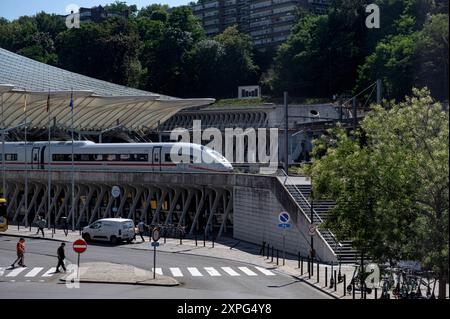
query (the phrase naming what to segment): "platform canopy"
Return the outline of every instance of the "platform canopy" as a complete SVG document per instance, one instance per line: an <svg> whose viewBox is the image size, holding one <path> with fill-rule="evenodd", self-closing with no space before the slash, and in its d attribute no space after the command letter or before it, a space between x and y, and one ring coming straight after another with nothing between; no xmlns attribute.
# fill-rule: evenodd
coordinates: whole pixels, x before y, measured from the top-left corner
<svg viewBox="0 0 450 319"><path fill-rule="evenodd" d="M77 74L30 59L0 48L0 103L4 111L3 116L5 128L15 127L25 122L25 116L29 128L40 129L49 127L49 115L59 128L71 128L71 113L70 100L73 93L74 107L74 129L82 131L89 130L106 130L119 124L128 129L155 129L159 123L163 123L175 114L184 109L204 106L214 103L214 99L205 98L193 99L182 99L131 88ZM51 103L47 113L47 103L48 99Z"/></svg>

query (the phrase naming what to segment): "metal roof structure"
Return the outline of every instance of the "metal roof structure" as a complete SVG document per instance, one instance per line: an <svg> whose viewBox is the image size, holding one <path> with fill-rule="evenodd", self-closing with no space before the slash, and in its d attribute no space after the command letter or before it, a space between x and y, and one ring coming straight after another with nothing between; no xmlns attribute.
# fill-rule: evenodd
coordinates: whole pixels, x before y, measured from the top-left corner
<svg viewBox="0 0 450 319"><path fill-rule="evenodd" d="M71 115L70 98L73 93L74 105L74 129L81 131L86 130L103 130L108 129L119 124L128 129L155 129L159 123L163 123L173 115L184 109L208 105L214 103L214 99L205 98L201 99L182 99L131 88L77 74L30 59L0 48L0 92L5 128L18 126L26 120L30 128L39 129L49 127L49 114L51 119L56 118L57 126L70 129L71 125ZM50 96L50 111L46 112L48 96ZM24 108L26 98L26 112Z"/></svg>

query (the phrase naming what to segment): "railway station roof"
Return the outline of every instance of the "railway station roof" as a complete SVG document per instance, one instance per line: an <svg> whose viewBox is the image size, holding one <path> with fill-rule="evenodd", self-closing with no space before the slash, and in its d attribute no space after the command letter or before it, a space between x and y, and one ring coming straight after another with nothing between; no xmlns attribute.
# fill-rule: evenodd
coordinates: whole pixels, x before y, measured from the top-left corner
<svg viewBox="0 0 450 319"><path fill-rule="evenodd" d="M128 129L153 129L157 127L158 122L163 123L175 114L182 110L211 104L216 100L207 98L191 99L182 99L127 87L96 79L68 71L30 59L0 48L0 92L2 105L4 113L5 128L17 126L25 122L25 117L30 128L39 129L48 127L50 119L56 118L56 126L70 129L72 120L71 113L70 100L73 93L74 109L74 130L106 130L119 124ZM48 99L50 102L49 112L47 112Z"/></svg>

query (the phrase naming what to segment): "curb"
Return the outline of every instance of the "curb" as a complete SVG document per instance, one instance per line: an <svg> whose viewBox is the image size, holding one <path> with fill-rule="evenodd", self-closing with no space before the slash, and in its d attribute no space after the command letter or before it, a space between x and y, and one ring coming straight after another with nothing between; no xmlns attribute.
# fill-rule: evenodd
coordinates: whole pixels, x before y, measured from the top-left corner
<svg viewBox="0 0 450 319"><path fill-rule="evenodd" d="M149 286L155 286L170 287L174 287L179 286L182 284L179 282L172 284L165 284L138 282L118 282L108 281L88 280L80 280L77 282L82 283L86 283L107 284L128 285ZM60 278L59 281L64 282L66 282L66 278Z"/></svg>
<svg viewBox="0 0 450 319"><path fill-rule="evenodd" d="M38 239L51 241L62 242L72 242L69 240L62 240L53 238L45 237L36 237L29 235L22 235L14 234L2 233L1 235L0 233L0 237L5 236L20 238L25 238Z"/></svg>

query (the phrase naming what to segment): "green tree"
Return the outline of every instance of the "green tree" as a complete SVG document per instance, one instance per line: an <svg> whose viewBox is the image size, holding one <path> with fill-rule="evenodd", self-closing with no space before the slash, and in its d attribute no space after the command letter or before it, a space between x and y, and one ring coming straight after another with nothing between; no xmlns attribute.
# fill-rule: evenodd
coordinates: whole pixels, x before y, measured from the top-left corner
<svg viewBox="0 0 450 319"><path fill-rule="evenodd" d="M331 132L317 141L314 150L315 159L310 171L312 177L315 197L336 198L336 203L325 226L330 227L340 239L352 239L356 248L381 261L391 261L411 259L420 261L424 269L431 269L437 273L440 282L439 293L440 298L445 297L446 284L448 280L449 262L448 256L449 244L449 114L439 103L435 103L429 95L429 90L415 90L412 97L407 97L405 102L394 105L389 110L378 106L363 120L361 131L351 138L341 128Z"/></svg>
<svg viewBox="0 0 450 319"><path fill-rule="evenodd" d="M72 29L64 31L58 35L56 43L60 66L66 69L89 76L120 84L132 86L137 86L139 81L141 67L138 58L139 47L140 43L136 25L131 21L119 18L110 18L99 24L90 23L84 24L78 29Z"/></svg>

